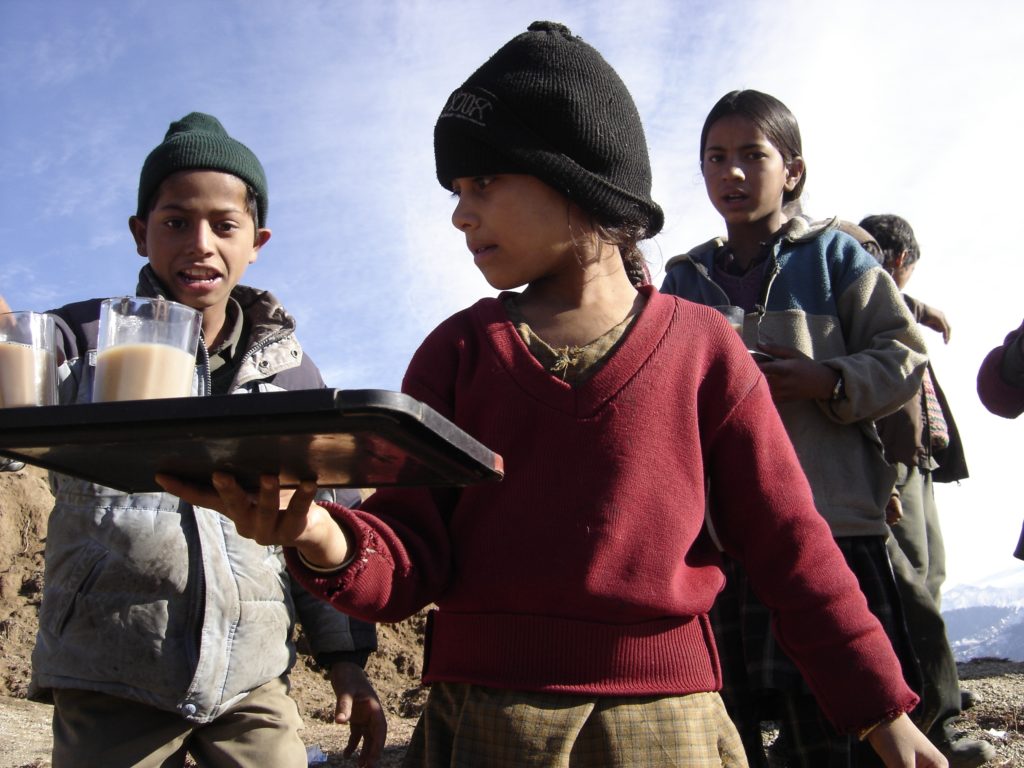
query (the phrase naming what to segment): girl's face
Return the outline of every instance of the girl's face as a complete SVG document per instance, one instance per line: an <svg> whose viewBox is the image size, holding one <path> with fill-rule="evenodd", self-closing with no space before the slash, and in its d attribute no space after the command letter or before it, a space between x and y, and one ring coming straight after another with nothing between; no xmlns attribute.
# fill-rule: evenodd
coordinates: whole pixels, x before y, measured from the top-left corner
<svg viewBox="0 0 1024 768"><path fill-rule="evenodd" d="M581 236L580 212L565 196L535 177L527 175L503 174L455 179L452 186L458 202L452 216L453 225L465 234L467 244L476 265L491 286L500 290L507 290L561 273L570 274L581 272L575 256L572 233Z"/></svg>
<svg viewBox="0 0 1024 768"><path fill-rule="evenodd" d="M728 115L715 122L708 132L702 159L704 180L710 200L729 226L761 226L773 233L785 220L782 213L783 193L795 187L803 172L803 160L798 157L787 163L779 151L749 119L740 115Z"/></svg>

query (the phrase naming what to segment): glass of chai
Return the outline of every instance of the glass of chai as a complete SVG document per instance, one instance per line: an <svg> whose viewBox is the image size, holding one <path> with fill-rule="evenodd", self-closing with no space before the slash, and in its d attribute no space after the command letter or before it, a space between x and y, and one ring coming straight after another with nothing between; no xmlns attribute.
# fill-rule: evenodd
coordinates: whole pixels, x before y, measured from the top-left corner
<svg viewBox="0 0 1024 768"><path fill-rule="evenodd" d="M0 314L0 407L14 407L56 405L57 401L55 350L55 323L52 315L25 311Z"/></svg>
<svg viewBox="0 0 1024 768"><path fill-rule="evenodd" d="M745 312L743 308L735 305L717 305L712 307L726 317L727 320L736 332L743 338L743 334L745 317ZM775 359L772 355L757 349L748 349L755 362L760 363L771 361Z"/></svg>
<svg viewBox="0 0 1024 768"><path fill-rule="evenodd" d="M724 316L736 332L742 337L745 317L745 312L743 308L735 305L718 305L712 307Z"/></svg>
<svg viewBox="0 0 1024 768"><path fill-rule="evenodd" d="M187 306L160 298L130 297L117 297L104 300L101 305L93 400L99 402L185 397L191 394L202 317L200 312Z"/></svg>

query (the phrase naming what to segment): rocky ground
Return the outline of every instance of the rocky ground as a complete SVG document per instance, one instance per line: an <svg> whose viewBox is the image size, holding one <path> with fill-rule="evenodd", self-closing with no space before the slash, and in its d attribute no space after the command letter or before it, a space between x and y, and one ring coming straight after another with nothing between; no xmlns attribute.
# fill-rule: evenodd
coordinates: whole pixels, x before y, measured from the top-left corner
<svg viewBox="0 0 1024 768"><path fill-rule="evenodd" d="M46 530L46 517L52 502L43 473L31 467L18 473L0 473L0 645L5 663L0 675L0 768L47 768L50 764L50 707L25 700L30 670L30 653L36 629L36 616L42 589L42 553ZM982 702L964 715L963 731L971 737L985 739L996 746L999 758L989 764L993 768L1024 767L1024 664L995 659L978 659L960 666L965 685L980 695ZM380 626L380 650L372 659L367 669L389 714L389 738L381 768L397 767L426 694L418 684L421 659L424 619L418 616L398 624ZM327 680L302 657L292 676L293 692L307 725L303 733L306 743L327 757L320 765L329 768L355 764L340 757L348 736L347 728L332 723L333 697Z"/></svg>

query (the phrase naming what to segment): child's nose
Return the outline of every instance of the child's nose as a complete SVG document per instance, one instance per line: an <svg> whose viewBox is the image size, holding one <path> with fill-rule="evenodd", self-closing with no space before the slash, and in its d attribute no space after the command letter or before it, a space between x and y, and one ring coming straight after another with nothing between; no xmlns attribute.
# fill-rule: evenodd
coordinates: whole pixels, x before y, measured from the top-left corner
<svg viewBox="0 0 1024 768"><path fill-rule="evenodd" d="M192 245L195 250L200 253L205 253L210 252L213 233L210 225L205 222L199 222L193 230Z"/></svg>
<svg viewBox="0 0 1024 768"><path fill-rule="evenodd" d="M723 177L730 180L742 180L746 177L741 167L735 163L726 163L723 168Z"/></svg>
<svg viewBox="0 0 1024 768"><path fill-rule="evenodd" d="M477 218L471 207L466 201L464 197L459 197L455 208L452 215L452 223L459 231L465 231L475 226L477 222Z"/></svg>

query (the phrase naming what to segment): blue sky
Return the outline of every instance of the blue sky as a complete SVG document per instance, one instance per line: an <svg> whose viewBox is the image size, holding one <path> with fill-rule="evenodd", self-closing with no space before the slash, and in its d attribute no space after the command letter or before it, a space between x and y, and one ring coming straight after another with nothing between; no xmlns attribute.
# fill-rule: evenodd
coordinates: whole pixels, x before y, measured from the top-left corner
<svg viewBox="0 0 1024 768"><path fill-rule="evenodd" d="M710 106L727 90L752 86L785 100L800 121L809 172L804 207L812 214L857 220L868 213L899 212L914 225L924 253L908 292L946 311L955 329L949 347L927 332L937 371L965 438L972 478L937 493L949 552L949 585L1023 566L1009 556L1024 510L1014 479L1024 424L998 420L978 405L973 380L982 356L1024 317L1019 238L1008 230L1021 221L1016 162L1022 113L1017 78L1024 68L1018 33L1024 14L1018 3L884 0L830 4L810 0L689 2L546 2L182 0L171 5L140 0L0 0L0 291L15 308L47 309L80 298L132 293L141 260L134 252L126 221L134 209L140 164L172 121L193 110L210 112L259 155L269 175L271 240L245 282L274 290L300 321L300 337L332 386L397 389L407 360L426 333L446 316L492 291L475 271L461 236L450 226L452 200L433 178L432 127L446 96L498 47L539 17L561 21L600 50L630 86L647 129L655 180L654 196L666 210L666 229L646 249L657 282L666 259L723 231L705 195L696 160L700 127Z"/></svg>

